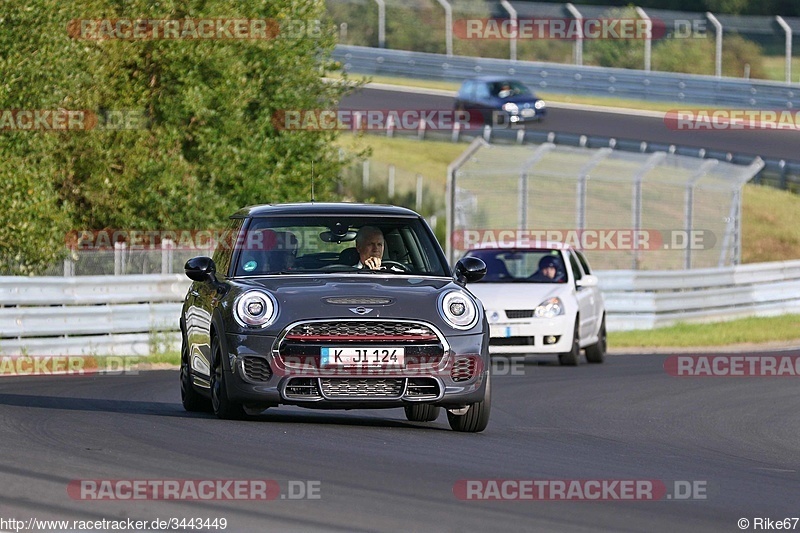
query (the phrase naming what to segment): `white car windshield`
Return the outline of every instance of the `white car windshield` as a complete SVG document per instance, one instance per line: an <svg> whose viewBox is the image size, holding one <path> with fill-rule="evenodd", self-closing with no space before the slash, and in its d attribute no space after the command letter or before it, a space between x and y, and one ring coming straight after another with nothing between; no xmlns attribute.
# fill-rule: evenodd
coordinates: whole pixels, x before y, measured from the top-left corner
<svg viewBox="0 0 800 533"><path fill-rule="evenodd" d="M470 250L466 255L480 258L487 266L487 275L479 282L522 282L545 283L567 283L566 269L561 252L557 250L543 249L509 250L484 250Z"/></svg>

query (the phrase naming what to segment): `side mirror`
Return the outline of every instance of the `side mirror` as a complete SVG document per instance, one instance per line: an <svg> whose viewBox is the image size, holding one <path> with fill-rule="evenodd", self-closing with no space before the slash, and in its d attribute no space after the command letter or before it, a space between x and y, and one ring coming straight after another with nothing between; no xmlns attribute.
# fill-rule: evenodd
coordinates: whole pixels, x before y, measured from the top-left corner
<svg viewBox="0 0 800 533"><path fill-rule="evenodd" d="M598 285L599 279L594 275L584 275L581 279L577 281L576 285L579 287L594 287Z"/></svg>
<svg viewBox="0 0 800 533"><path fill-rule="evenodd" d="M454 271L454 278L460 283L476 282L483 278L487 272L487 266L482 260L476 257L468 257L463 258L457 262Z"/></svg>
<svg viewBox="0 0 800 533"><path fill-rule="evenodd" d="M186 276L191 279L199 282L212 280L216 271L215 263L210 257L200 256L188 260L184 267Z"/></svg>

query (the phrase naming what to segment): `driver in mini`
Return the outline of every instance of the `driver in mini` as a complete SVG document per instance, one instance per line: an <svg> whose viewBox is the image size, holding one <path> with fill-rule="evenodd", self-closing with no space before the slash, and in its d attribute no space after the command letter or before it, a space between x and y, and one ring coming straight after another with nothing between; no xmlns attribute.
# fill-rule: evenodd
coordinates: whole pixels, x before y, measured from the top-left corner
<svg viewBox="0 0 800 533"><path fill-rule="evenodd" d="M363 226L358 231L355 242L359 257L359 261L355 267L360 269L365 268L373 270L380 269L385 246L385 240L382 231L378 228L374 226Z"/></svg>

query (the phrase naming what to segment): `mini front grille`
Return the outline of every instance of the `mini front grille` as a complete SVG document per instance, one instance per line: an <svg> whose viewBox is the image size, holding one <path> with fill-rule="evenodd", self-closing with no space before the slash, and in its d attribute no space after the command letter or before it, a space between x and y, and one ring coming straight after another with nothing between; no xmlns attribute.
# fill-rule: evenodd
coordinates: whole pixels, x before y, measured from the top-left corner
<svg viewBox="0 0 800 533"><path fill-rule="evenodd" d="M515 337L510 337L498 338L494 337L490 338L490 346L521 346L528 345L533 346L535 337L531 336L517 336Z"/></svg>
<svg viewBox="0 0 800 533"><path fill-rule="evenodd" d="M407 385L406 396L412 398L436 398L439 396L440 388L437 380L430 378L410 378Z"/></svg>
<svg viewBox="0 0 800 533"><path fill-rule="evenodd" d="M266 382L272 377L272 371L267 360L261 357L247 356L243 358L244 372L247 378L253 381Z"/></svg>
<svg viewBox="0 0 800 533"><path fill-rule="evenodd" d="M289 330L285 338L293 341L346 340L379 340L384 339L394 341L427 341L438 340L436 333L429 327L423 324L403 322L369 321L329 321L298 324Z"/></svg>
<svg viewBox="0 0 800 533"><path fill-rule="evenodd" d="M301 398L305 399L316 398L320 398L321 396L318 385L318 380L315 378L295 378L290 380L285 389L285 396L288 398Z"/></svg>
<svg viewBox="0 0 800 533"><path fill-rule="evenodd" d="M399 398L402 394L405 383L405 379L399 378L322 378L320 381L323 395L330 398Z"/></svg>
<svg viewBox="0 0 800 533"><path fill-rule="evenodd" d="M451 377L454 382L466 381L472 378L476 373L477 364L476 363L476 359L471 357L457 358L451 371Z"/></svg>
<svg viewBox="0 0 800 533"><path fill-rule="evenodd" d="M532 318L534 315L534 310L505 310L505 313L508 319L513 319Z"/></svg>

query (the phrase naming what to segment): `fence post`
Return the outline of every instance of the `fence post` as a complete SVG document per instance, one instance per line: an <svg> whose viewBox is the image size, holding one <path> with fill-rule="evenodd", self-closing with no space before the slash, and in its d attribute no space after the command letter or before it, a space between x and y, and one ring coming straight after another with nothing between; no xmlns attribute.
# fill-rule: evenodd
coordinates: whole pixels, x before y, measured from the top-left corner
<svg viewBox="0 0 800 533"><path fill-rule="evenodd" d="M174 244L172 240L168 239L164 239L161 244L161 256L162 260L161 271L162 274L169 274L173 273L173 254Z"/></svg>
<svg viewBox="0 0 800 533"><path fill-rule="evenodd" d="M791 72L792 50L792 29L781 16L776 16L776 20L785 33L785 79L786 83L791 83Z"/></svg>
<svg viewBox="0 0 800 533"><path fill-rule="evenodd" d="M124 242L114 242L114 275L123 275L125 272L125 268L127 260L127 244Z"/></svg>
<svg viewBox="0 0 800 533"><path fill-rule="evenodd" d="M637 6L636 11L640 18L646 21L647 27L646 32L644 54L644 71L651 71L651 61L652 39L652 27L653 29L652 21L643 8Z"/></svg>
<svg viewBox="0 0 800 533"><path fill-rule="evenodd" d="M72 249L68 249L68 254L64 261L64 277L75 277L75 262L72 257L73 251Z"/></svg>
<svg viewBox="0 0 800 533"><path fill-rule="evenodd" d="M706 12L706 16L715 28L716 38L715 67L715 76L719 79L722 75L722 49L723 27L716 17L710 12Z"/></svg>
<svg viewBox="0 0 800 533"><path fill-rule="evenodd" d="M388 175L388 198L391 199L394 197L395 191L395 166L392 164L390 164L388 170L389 174Z"/></svg>
<svg viewBox="0 0 800 533"><path fill-rule="evenodd" d="M421 211L422 205L423 183L423 176L420 174L416 174L416 202L415 206L417 212Z"/></svg>
<svg viewBox="0 0 800 533"><path fill-rule="evenodd" d="M386 19L385 0L375 0L378 6L378 48L386 48L385 37L385 25Z"/></svg>
<svg viewBox="0 0 800 533"><path fill-rule="evenodd" d="M362 188L365 192L369 185L370 165L369 160L365 160L362 165Z"/></svg>
<svg viewBox="0 0 800 533"><path fill-rule="evenodd" d="M445 16L446 48L446 53L447 57L453 57L453 30L452 11L452 7L447 0L437 0L440 5L445 9Z"/></svg>
<svg viewBox="0 0 800 533"><path fill-rule="evenodd" d="M500 0L501 5L508 13L512 22L513 34L509 40L510 42L510 61L517 61L517 43L519 30L518 25L518 16L517 12L513 7L508 0Z"/></svg>
<svg viewBox="0 0 800 533"><path fill-rule="evenodd" d="M571 3L567 3L565 7L569 10L570 14L575 18L578 23L578 31L576 36L574 53L575 59L575 64L579 66L583 65L583 42L584 38L583 31L583 16L575 6Z"/></svg>

